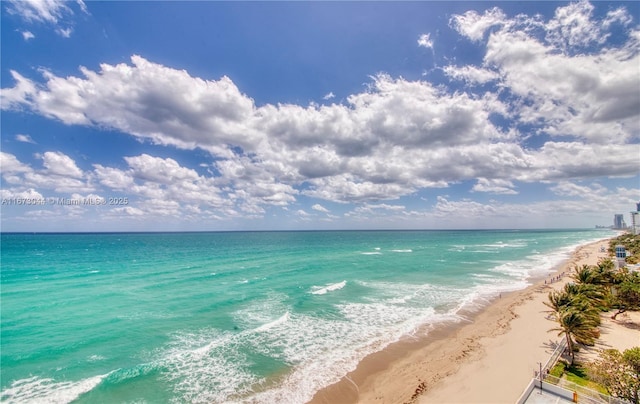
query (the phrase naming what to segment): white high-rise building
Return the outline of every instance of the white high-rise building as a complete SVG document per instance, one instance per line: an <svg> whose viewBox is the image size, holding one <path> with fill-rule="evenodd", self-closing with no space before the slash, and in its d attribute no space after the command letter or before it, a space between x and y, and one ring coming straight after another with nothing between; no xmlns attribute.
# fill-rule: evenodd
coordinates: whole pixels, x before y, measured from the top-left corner
<svg viewBox="0 0 640 404"><path fill-rule="evenodd" d="M639 201L636 205L636 211L634 211L630 212L632 225L631 226L631 232L635 235L640 234L640 203Z"/></svg>

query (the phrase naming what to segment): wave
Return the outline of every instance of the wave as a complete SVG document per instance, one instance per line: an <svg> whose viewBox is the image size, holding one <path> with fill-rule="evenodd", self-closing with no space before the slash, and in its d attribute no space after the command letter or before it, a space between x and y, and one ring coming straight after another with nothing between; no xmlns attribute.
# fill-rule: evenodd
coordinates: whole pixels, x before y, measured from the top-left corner
<svg viewBox="0 0 640 404"><path fill-rule="evenodd" d="M393 249L392 252L401 253L411 253L414 251L411 249Z"/></svg>
<svg viewBox="0 0 640 404"><path fill-rule="evenodd" d="M310 294L318 295L322 295L327 293L327 292L341 289L346 285L347 281L345 280L343 281L338 283L330 284L324 287L320 287L314 286L313 288L314 290L310 292L312 293Z"/></svg>
<svg viewBox="0 0 640 404"><path fill-rule="evenodd" d="M381 255L382 253L378 251L374 251L376 252L363 252L360 254L365 255Z"/></svg>
<svg viewBox="0 0 640 404"><path fill-rule="evenodd" d="M110 374L105 374L92 377L78 381L56 381L50 378L40 378L36 376L29 378L15 381L5 390L0 394L0 400L4 403L36 404L41 403L69 403L77 399L83 394L92 390L102 382Z"/></svg>
<svg viewBox="0 0 640 404"><path fill-rule="evenodd" d="M525 242L520 242L516 241L508 243L503 242L499 241L500 242L485 244L475 245L475 247L479 247L500 248L523 248L528 246L529 245Z"/></svg>
<svg viewBox="0 0 640 404"><path fill-rule="evenodd" d="M286 313L279 318L271 322L265 324L255 329L255 332L263 332L268 330L274 327L282 324L288 321L290 317L290 313L287 311Z"/></svg>

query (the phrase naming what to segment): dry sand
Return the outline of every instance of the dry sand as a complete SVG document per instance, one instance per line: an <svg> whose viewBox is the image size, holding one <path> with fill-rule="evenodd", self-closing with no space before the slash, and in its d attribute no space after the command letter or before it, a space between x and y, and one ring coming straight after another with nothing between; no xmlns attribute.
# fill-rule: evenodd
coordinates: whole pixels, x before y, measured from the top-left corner
<svg viewBox="0 0 640 404"><path fill-rule="evenodd" d="M560 289L567 282L575 266L594 265L607 256L599 250L607 242L601 241L578 248L569 260L557 269L556 276L564 272L566 276L552 283L547 279L524 290L504 295L477 314L470 313L466 322L441 327L420 340L401 342L367 358L341 381L317 393L311 403L512 403L516 401L534 374L539 362L545 363L552 352L555 343L560 339L555 332L547 331L555 326L547 317L546 308L543 303L552 289ZM621 339L629 340L631 345L638 345L637 320L620 315L617 323L605 320L602 332L604 345L618 347L619 328L631 332Z"/></svg>
<svg viewBox="0 0 640 404"><path fill-rule="evenodd" d="M617 316L616 320L610 319L615 311L601 314L602 323L599 328L601 333L600 337L593 347L581 347L580 351L576 354L576 362L585 362L592 361L597 358L599 351L606 349L617 349L621 351L635 347L640 346L640 312L626 312Z"/></svg>

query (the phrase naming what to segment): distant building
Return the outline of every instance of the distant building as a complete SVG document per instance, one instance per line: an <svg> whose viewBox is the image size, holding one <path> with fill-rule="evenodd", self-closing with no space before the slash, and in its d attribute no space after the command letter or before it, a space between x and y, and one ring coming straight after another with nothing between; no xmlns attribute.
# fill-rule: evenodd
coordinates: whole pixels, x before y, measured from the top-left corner
<svg viewBox="0 0 640 404"><path fill-rule="evenodd" d="M635 235L640 234L640 203L639 201L636 205L636 211L634 211L630 212L632 225L631 226L631 232Z"/></svg>
<svg viewBox="0 0 640 404"><path fill-rule="evenodd" d="M632 211L631 213L630 211L632 225L631 226L631 230L632 234L637 235L635 234L640 234L640 217L639 219L640 212L636 211Z"/></svg>
<svg viewBox="0 0 640 404"><path fill-rule="evenodd" d="M614 221L613 228L616 229L625 229L626 227L626 225L624 221L624 215L622 214L615 214L614 217Z"/></svg>

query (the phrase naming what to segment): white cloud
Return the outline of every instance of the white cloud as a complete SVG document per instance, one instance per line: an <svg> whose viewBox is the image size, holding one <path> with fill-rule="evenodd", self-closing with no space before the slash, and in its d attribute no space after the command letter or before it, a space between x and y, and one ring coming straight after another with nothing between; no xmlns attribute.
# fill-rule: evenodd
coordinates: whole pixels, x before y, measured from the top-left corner
<svg viewBox="0 0 640 404"><path fill-rule="evenodd" d="M127 206L123 206L125 207L120 207L112 209L112 214L119 215L131 216L136 217L141 217L146 215L146 213L141 209L133 207Z"/></svg>
<svg viewBox="0 0 640 404"><path fill-rule="evenodd" d="M450 25L462 35L473 41L480 41L483 39L486 32L490 27L505 25L507 17L501 9L496 7L485 11L482 15L475 11L468 11L461 15L454 15L450 20Z"/></svg>
<svg viewBox="0 0 640 404"><path fill-rule="evenodd" d="M417 39L418 46L426 48L433 49L433 42L430 37L429 33L425 34L423 34Z"/></svg>
<svg viewBox="0 0 640 404"><path fill-rule="evenodd" d="M42 158L44 167L46 168L48 173L67 177L78 178L83 178L83 172L78 168L76 164L71 158L64 154L59 152L45 152Z"/></svg>
<svg viewBox="0 0 640 404"><path fill-rule="evenodd" d="M31 188L24 190L17 190L2 188L0 192L2 199L29 199L33 201L44 201L44 196L37 191Z"/></svg>
<svg viewBox="0 0 640 404"><path fill-rule="evenodd" d="M14 155L4 152L0 152L0 167L3 175L21 173L32 171L30 167L20 162Z"/></svg>
<svg viewBox="0 0 640 404"><path fill-rule="evenodd" d="M601 196L605 195L609 192L605 187L599 184L585 185L579 185L568 181L564 181L550 188L551 191L558 195L563 196L568 196L579 197L588 199L592 199L596 196L600 195Z"/></svg>
<svg viewBox="0 0 640 404"><path fill-rule="evenodd" d="M640 77L637 73L637 67L640 63L640 46L631 31L627 43L617 47L604 46L597 52L573 54L579 49L594 41L588 33L599 31L597 42L608 37L598 29L602 22L592 20L590 9L582 2L573 4L568 10L560 9L555 18L545 25L547 42L528 33L526 27L541 21L532 22L525 19L510 21L489 36L484 63L493 70L497 70L501 78L500 85L522 100L513 104L513 112L522 124L535 125L539 130L555 136L572 136L599 143L623 143L637 137L640 106Z"/></svg>
<svg viewBox="0 0 640 404"><path fill-rule="evenodd" d="M622 7L612 10L608 11L605 19L602 25L604 29L609 29L611 25L615 24L619 24L623 26L627 26L632 23L633 19L626 9L626 8Z"/></svg>
<svg viewBox="0 0 640 404"><path fill-rule="evenodd" d="M443 68L444 73L448 76L454 79L464 81L471 84L484 84L499 79L500 76L496 72L491 70L468 65L459 67L451 65L448 65Z"/></svg>
<svg viewBox="0 0 640 404"><path fill-rule="evenodd" d="M46 152L40 157L43 161L44 170L36 170L29 166L20 162L14 155L2 152L0 162L2 169L2 175L6 182L15 188L13 190L23 190L29 188L33 188L39 190L53 190L61 193L84 192L90 192L95 189L87 180L83 173L71 158L60 152Z"/></svg>
<svg viewBox="0 0 640 404"><path fill-rule="evenodd" d="M163 184L173 184L180 181L195 181L199 176L194 170L182 167L174 160L170 158L165 159L149 156L151 155L144 154L134 157L125 157L125 160L132 169L133 177L141 179Z"/></svg>
<svg viewBox="0 0 640 404"><path fill-rule="evenodd" d="M35 38L35 36L32 32L28 31L24 30L26 31L19 31L22 35L24 40L27 41L28 41Z"/></svg>
<svg viewBox="0 0 640 404"><path fill-rule="evenodd" d="M119 169L107 167L98 164L94 164L94 173L100 184L114 190L121 191L133 189L134 183L134 179L131 173Z"/></svg>
<svg viewBox="0 0 640 404"><path fill-rule="evenodd" d="M73 31L73 29L69 27L65 28L60 28L56 29L56 33L65 38L70 38Z"/></svg>
<svg viewBox="0 0 640 404"><path fill-rule="evenodd" d="M17 134L15 137L16 140L20 142L27 143L36 144L34 140L32 139L30 135L26 134Z"/></svg>
<svg viewBox="0 0 640 404"><path fill-rule="evenodd" d="M329 213L330 211L321 205L319 204L314 204L312 207L312 209L317 211L325 213Z"/></svg>
<svg viewBox="0 0 640 404"><path fill-rule="evenodd" d="M333 92L330 92L326 94L323 98L324 100L328 100L334 98L335 98L335 96Z"/></svg>
<svg viewBox="0 0 640 404"><path fill-rule="evenodd" d="M476 183L472 189L472 192L483 192L499 194L512 195L519 193L513 189L515 187L511 181L502 179L493 179L479 178Z"/></svg>
<svg viewBox="0 0 640 404"><path fill-rule="evenodd" d="M9 70L12 77L16 82L15 86L11 88L3 88L0 94L1 107L3 110L10 109L18 109L24 105L30 105L32 95L36 93L36 86L34 83L13 70Z"/></svg>
<svg viewBox="0 0 640 404"><path fill-rule="evenodd" d="M27 23L33 24L34 23L47 24L55 27L55 32L60 35L66 38L70 37L73 30L69 25L72 23L72 18L75 14L72 6L72 2L64 0L6 0L6 9L9 14L18 17ZM77 0L75 3L82 13L88 13L86 5L82 0ZM21 31L25 40L31 39L35 37L30 31ZM61 24L67 25L66 27L58 26Z"/></svg>
<svg viewBox="0 0 640 404"><path fill-rule="evenodd" d="M592 19L594 6L585 0L571 3L564 7L557 8L553 19L548 22L546 39L551 43L560 48L566 50L573 47L586 47L593 43L600 44L604 43L608 35L600 30L599 24Z"/></svg>
<svg viewBox="0 0 640 404"><path fill-rule="evenodd" d="M72 13L71 9L67 6L67 1L57 0L8 0L8 5L7 10L10 14L17 15L28 22L46 22L56 24L66 13Z"/></svg>

